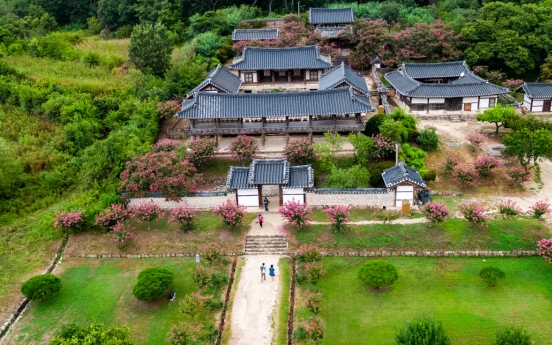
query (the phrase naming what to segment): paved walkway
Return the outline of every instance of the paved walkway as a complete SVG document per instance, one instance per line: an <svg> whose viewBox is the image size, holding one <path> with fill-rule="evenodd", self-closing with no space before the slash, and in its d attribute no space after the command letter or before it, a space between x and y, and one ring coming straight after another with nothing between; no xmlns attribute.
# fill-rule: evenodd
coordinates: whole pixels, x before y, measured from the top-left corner
<svg viewBox="0 0 552 345"><path fill-rule="evenodd" d="M270 345L272 342L274 322L276 321L275 308L278 304L281 286L281 279L278 264L279 260L283 256L273 255L252 255L245 257L246 262L242 269L232 307L230 333L231 331L230 345ZM257 222L253 221L248 235L280 235L283 228L283 220L277 213L263 213L265 222L262 230ZM261 282L260 267L263 262L267 268L266 281ZM268 273L268 268L272 264L276 269L276 276L273 282Z"/></svg>

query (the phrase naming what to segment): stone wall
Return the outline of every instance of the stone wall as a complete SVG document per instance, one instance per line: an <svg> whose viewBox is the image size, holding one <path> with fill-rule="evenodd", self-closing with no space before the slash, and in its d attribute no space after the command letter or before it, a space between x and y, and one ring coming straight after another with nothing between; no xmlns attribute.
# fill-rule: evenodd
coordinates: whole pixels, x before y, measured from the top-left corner
<svg viewBox="0 0 552 345"><path fill-rule="evenodd" d="M306 194L307 204L312 207L338 204L342 205L361 206L365 206L380 207L385 206L389 207L394 206L395 196L393 190L387 193L368 194L319 194L310 192Z"/></svg>
<svg viewBox="0 0 552 345"><path fill-rule="evenodd" d="M235 193L230 193L226 196L217 196L195 197L182 197L182 200L178 202L174 201L167 201L162 197L140 198L131 198L128 207L131 208L137 205L144 200L152 200L159 206L166 209L178 207L182 205L187 205L199 209L213 209L218 206L224 203L229 199L231 200L235 200Z"/></svg>

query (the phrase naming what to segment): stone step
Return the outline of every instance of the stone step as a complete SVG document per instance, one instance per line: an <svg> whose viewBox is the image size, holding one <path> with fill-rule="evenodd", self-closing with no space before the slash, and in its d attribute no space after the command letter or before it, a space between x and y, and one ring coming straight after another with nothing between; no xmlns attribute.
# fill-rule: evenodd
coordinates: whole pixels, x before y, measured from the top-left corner
<svg viewBox="0 0 552 345"><path fill-rule="evenodd" d="M261 251L263 252L255 251L244 251L245 255L287 255L288 253L287 249L286 251Z"/></svg>
<svg viewBox="0 0 552 345"><path fill-rule="evenodd" d="M246 238L246 242L287 242L287 238Z"/></svg>
<svg viewBox="0 0 552 345"><path fill-rule="evenodd" d="M450 121L453 122L461 122L461 120L459 116L455 115L450 115L452 116L449 116Z"/></svg>
<svg viewBox="0 0 552 345"><path fill-rule="evenodd" d="M287 244L283 244L275 245L269 244L271 245L255 245L257 246L246 245L245 248L247 250L253 250L255 249L260 250L264 250L271 249L269 250L276 249L285 249L287 248Z"/></svg>

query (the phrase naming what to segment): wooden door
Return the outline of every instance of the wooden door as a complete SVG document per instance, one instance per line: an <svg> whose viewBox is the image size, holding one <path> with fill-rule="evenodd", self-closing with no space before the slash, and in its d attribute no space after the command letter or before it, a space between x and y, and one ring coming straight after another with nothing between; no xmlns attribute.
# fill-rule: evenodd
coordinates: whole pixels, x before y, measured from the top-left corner
<svg viewBox="0 0 552 345"><path fill-rule="evenodd" d="M465 104L464 105L464 111L471 111L471 103L467 103Z"/></svg>
<svg viewBox="0 0 552 345"><path fill-rule="evenodd" d="M552 100L544 100L543 105L543 112L550 112L551 110L551 106Z"/></svg>

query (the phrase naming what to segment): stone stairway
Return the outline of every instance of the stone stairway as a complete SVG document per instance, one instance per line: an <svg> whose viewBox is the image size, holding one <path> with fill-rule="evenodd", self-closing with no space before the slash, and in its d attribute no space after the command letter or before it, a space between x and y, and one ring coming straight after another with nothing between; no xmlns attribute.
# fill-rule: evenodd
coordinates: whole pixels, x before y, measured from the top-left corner
<svg viewBox="0 0 552 345"><path fill-rule="evenodd" d="M281 235L267 235L251 236L247 235L245 242L244 251L245 255L288 255L288 247L287 236Z"/></svg>
<svg viewBox="0 0 552 345"><path fill-rule="evenodd" d="M461 120L459 116L457 115L450 115L449 118L451 122L461 122Z"/></svg>

